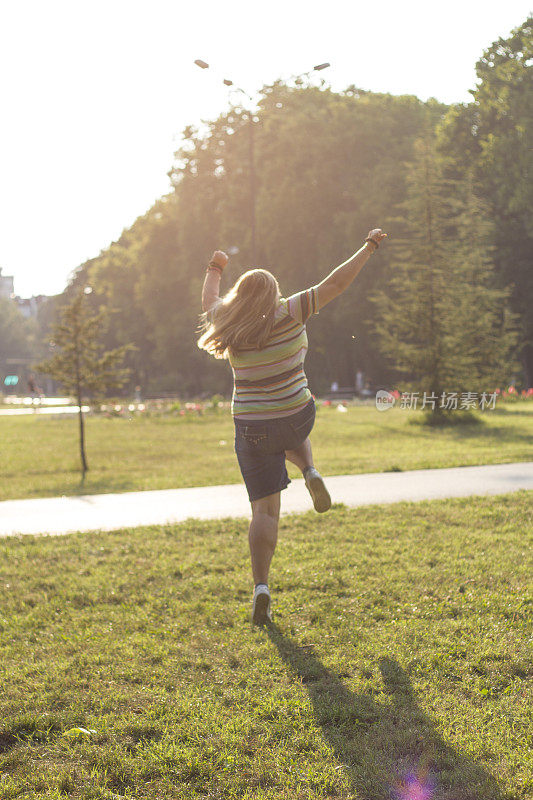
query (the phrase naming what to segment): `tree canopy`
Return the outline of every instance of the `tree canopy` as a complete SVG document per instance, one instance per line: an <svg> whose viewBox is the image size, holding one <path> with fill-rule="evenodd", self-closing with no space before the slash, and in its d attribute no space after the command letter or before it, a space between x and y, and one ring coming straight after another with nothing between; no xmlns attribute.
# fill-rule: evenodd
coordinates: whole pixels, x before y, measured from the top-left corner
<svg viewBox="0 0 533 800"><path fill-rule="evenodd" d="M468 283L476 260L483 273L493 315L509 302L519 318L523 382L533 381L533 318L531 252L533 233L530 131L533 106L531 18L505 39L492 44L477 63L478 83L471 103L447 106L432 98L425 103L413 96L369 92L352 85L341 93L322 87L277 82L262 88L258 108L252 112L238 105L198 128L188 127L169 173L172 190L136 221L109 248L80 267L65 295L88 283L94 288L91 303L114 310L113 323L104 341L110 349L132 341L138 348L127 355L132 385L141 384L145 392L175 392L184 395L231 391L230 370L196 348L201 286L207 261L213 249L238 248L223 276L223 293L247 267L262 266L274 271L285 295L319 282L333 268L358 249L370 228L383 227L390 239L347 292L308 325L310 349L306 364L312 390L321 392L333 381L353 385L355 371L361 369L373 383L387 385L399 376L376 329L375 293L394 296L394 275L400 255L394 244L424 234L402 206L417 168L417 140L429 139L451 202L464 191L465 179L470 176L469 209L485 232L480 257L461 239L452 202L441 220L447 260L468 264L468 269L453 271L455 281ZM252 263L250 144L253 138L257 265ZM508 295L489 294L509 286ZM510 353L508 374L513 371ZM405 315L408 304L398 310Z"/></svg>

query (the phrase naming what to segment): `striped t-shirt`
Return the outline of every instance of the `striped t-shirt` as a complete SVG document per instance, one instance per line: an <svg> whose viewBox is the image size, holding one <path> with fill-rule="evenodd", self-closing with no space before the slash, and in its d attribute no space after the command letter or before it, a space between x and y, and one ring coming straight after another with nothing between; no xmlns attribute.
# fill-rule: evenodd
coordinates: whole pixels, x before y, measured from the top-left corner
<svg viewBox="0 0 533 800"><path fill-rule="evenodd" d="M276 310L271 335L263 349L243 351L228 354L233 373L234 385L231 408L233 417L252 420L266 419L291 415L302 409L312 399L304 369L304 361L308 347L308 342L305 323L312 314L318 314L318 287L314 286L308 289L281 300Z"/></svg>

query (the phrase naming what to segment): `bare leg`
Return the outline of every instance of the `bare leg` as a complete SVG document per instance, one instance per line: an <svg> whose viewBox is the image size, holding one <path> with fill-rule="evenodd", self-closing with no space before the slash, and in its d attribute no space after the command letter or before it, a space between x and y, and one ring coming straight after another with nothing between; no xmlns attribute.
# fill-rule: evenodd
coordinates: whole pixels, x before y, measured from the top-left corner
<svg viewBox="0 0 533 800"><path fill-rule="evenodd" d="M295 450L285 450L286 458L297 466L303 472L306 467L314 466L311 445L309 437L307 437L301 445Z"/></svg>
<svg viewBox="0 0 533 800"><path fill-rule="evenodd" d="M249 542L251 557L252 571L255 585L262 583L268 584L268 573L277 542L279 516L280 512L280 491L264 498L251 502L252 510L252 518L249 530Z"/></svg>
<svg viewBox="0 0 533 800"><path fill-rule="evenodd" d="M315 510L321 513L328 510L331 506L331 498L327 489L321 476L314 467L311 445L309 437L295 450L289 450L285 451L286 458L301 469L308 490L312 497Z"/></svg>

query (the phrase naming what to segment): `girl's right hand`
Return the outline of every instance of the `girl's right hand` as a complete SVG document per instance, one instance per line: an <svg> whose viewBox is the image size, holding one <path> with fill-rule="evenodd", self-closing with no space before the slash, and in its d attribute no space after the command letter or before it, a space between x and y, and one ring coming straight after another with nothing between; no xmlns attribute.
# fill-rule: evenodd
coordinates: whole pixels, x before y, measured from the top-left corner
<svg viewBox="0 0 533 800"><path fill-rule="evenodd" d="M222 269L226 266L229 260L228 256L223 251L217 250L213 253L210 263L214 264Z"/></svg>

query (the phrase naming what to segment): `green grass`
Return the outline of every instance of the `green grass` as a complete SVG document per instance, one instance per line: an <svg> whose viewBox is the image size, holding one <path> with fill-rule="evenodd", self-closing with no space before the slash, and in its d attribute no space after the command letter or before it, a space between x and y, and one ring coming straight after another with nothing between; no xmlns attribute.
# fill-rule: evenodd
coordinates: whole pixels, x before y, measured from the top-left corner
<svg viewBox="0 0 533 800"><path fill-rule="evenodd" d="M157 417L128 419L91 417L87 419L87 447L90 470L84 485L80 486L77 419L38 417L0 417L0 499L171 488L240 482L241 478L233 448L233 422L226 411L201 417ZM412 423L420 418L416 413L397 409L379 413L373 406L354 407L342 414L332 408L320 407L312 437L317 466L325 475L511 462L532 459L533 403L506 404L478 416L481 422L436 429ZM297 469L290 467L291 477L297 477Z"/></svg>
<svg viewBox="0 0 533 800"><path fill-rule="evenodd" d="M0 798L103 798L303 800L309 798L384 800L405 771L429 768L437 783L433 800L524 800L533 790L533 767L526 747L531 728L530 655L531 598L528 593L532 492L502 496L379 506L282 518L272 573L275 624L269 631L249 628L250 586L246 521L201 522L54 538L20 537L0 541L0 680ZM65 733L78 725L96 732L76 739Z"/></svg>

